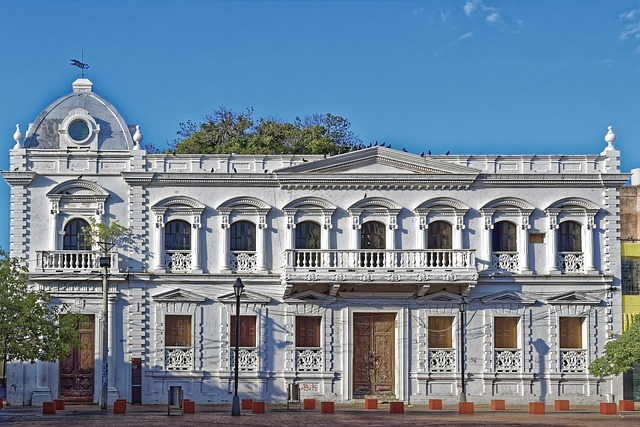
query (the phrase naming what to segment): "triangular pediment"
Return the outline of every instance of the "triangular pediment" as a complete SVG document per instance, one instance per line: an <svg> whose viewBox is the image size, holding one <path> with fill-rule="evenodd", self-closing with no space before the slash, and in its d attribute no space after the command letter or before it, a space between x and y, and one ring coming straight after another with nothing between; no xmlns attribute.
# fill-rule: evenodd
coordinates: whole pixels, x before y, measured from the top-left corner
<svg viewBox="0 0 640 427"><path fill-rule="evenodd" d="M601 300L577 291L570 292L554 296L547 299L547 304L574 304L593 305L597 305L601 303Z"/></svg>
<svg viewBox="0 0 640 427"><path fill-rule="evenodd" d="M271 298L262 294L250 291L245 290L241 296L240 301L244 303L267 303L271 302ZM221 302L228 303L235 303L236 299L235 294L232 292L223 295L218 298Z"/></svg>
<svg viewBox="0 0 640 427"><path fill-rule="evenodd" d="M422 304L450 304L454 305L462 302L462 296L445 291L441 291L431 294L427 295L417 298L415 302Z"/></svg>
<svg viewBox="0 0 640 427"><path fill-rule="evenodd" d="M325 174L411 174L434 175L468 175L477 176L480 172L479 170L444 161L386 148L378 147L372 147L294 166L276 170L276 174L300 173Z"/></svg>
<svg viewBox="0 0 640 427"><path fill-rule="evenodd" d="M484 304L489 304L516 305L531 305L536 303L536 299L517 291L503 291L485 296L480 298Z"/></svg>
<svg viewBox="0 0 640 427"><path fill-rule="evenodd" d="M306 290L292 295L285 298L284 302L291 304L310 303L332 303L337 299L333 296L321 293L316 291L310 290Z"/></svg>
<svg viewBox="0 0 640 427"><path fill-rule="evenodd" d="M164 292L153 296L153 299L158 302L204 302L206 299L206 297L193 292L188 291L181 289L176 289L170 291Z"/></svg>

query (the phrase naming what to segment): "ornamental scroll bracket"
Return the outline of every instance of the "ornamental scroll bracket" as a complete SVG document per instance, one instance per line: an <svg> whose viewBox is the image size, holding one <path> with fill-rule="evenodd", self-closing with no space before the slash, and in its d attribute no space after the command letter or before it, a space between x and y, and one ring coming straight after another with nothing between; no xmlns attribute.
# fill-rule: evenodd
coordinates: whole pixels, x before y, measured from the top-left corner
<svg viewBox="0 0 640 427"><path fill-rule="evenodd" d="M595 223L595 218L593 215L589 215L587 218L587 229L592 230L596 230L597 228L596 224Z"/></svg>
<svg viewBox="0 0 640 427"><path fill-rule="evenodd" d="M465 223L464 225L464 220L463 216L456 216L456 228L459 230L464 230L466 227Z"/></svg>
<svg viewBox="0 0 640 427"><path fill-rule="evenodd" d="M230 225L229 222L229 215L227 214L223 214L221 217L221 228L224 229L228 229Z"/></svg>
<svg viewBox="0 0 640 427"><path fill-rule="evenodd" d="M390 216L389 219L389 224L388 226L390 230L395 230L398 228L397 221L397 217L395 216Z"/></svg>
<svg viewBox="0 0 640 427"><path fill-rule="evenodd" d="M200 229L201 227L201 219L199 214L194 214L193 217L192 227L195 229Z"/></svg>
<svg viewBox="0 0 640 427"><path fill-rule="evenodd" d="M164 228L165 222L164 224L165 209L156 209L158 210L154 210L156 223L156 228Z"/></svg>
<svg viewBox="0 0 640 427"><path fill-rule="evenodd" d="M323 225L324 229L329 230L333 228L333 226L331 220L331 215L329 214L325 214L323 218Z"/></svg>
<svg viewBox="0 0 640 427"><path fill-rule="evenodd" d="M266 215L259 215L258 222L258 228L261 229L265 229L267 228L266 219Z"/></svg>
<svg viewBox="0 0 640 427"><path fill-rule="evenodd" d="M428 225L426 215L420 215L419 218L419 229L422 230L426 230L428 229Z"/></svg>
<svg viewBox="0 0 640 427"><path fill-rule="evenodd" d="M557 215L553 214L549 214L549 229L551 230L555 230L559 228L559 225L557 221Z"/></svg>
<svg viewBox="0 0 640 427"><path fill-rule="evenodd" d="M294 229L296 228L296 224L294 218L294 214L288 213L287 214L287 228L290 229Z"/></svg>
<svg viewBox="0 0 640 427"><path fill-rule="evenodd" d="M60 213L59 208L59 203L56 201L52 201L51 204L51 214L53 215L57 215Z"/></svg>
<svg viewBox="0 0 640 427"><path fill-rule="evenodd" d="M529 220L529 215L523 213L521 217L521 227L523 230L527 230L531 229L531 226Z"/></svg>
<svg viewBox="0 0 640 427"><path fill-rule="evenodd" d="M484 218L484 225L485 229L490 230L494 228L493 219L493 215L488 213L484 213L486 214L483 214Z"/></svg>
<svg viewBox="0 0 640 427"><path fill-rule="evenodd" d="M355 231L355 229L360 229L361 227L360 221L359 214L352 214L352 227Z"/></svg>
<svg viewBox="0 0 640 427"><path fill-rule="evenodd" d="M97 203L96 211L96 215L100 216L104 214L105 212L104 203L102 202L98 202L100 203Z"/></svg>

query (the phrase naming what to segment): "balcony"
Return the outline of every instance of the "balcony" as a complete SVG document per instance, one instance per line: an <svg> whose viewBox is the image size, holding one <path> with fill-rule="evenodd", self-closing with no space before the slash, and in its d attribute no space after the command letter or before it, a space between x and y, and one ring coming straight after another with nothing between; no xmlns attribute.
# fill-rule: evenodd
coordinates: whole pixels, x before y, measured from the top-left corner
<svg viewBox="0 0 640 427"><path fill-rule="evenodd" d="M519 257L517 251L499 251L501 252L494 251L491 255L491 269L493 270L504 271L512 273L517 273L520 271L519 266Z"/></svg>
<svg viewBox="0 0 640 427"><path fill-rule="evenodd" d="M61 272L68 271L79 272L100 271L100 257L104 256L103 252L94 251L55 250L57 251L36 251L36 268L44 272L49 271ZM110 271L118 271L118 253L108 253L107 256L111 258L111 264Z"/></svg>
<svg viewBox="0 0 640 427"><path fill-rule="evenodd" d="M456 361L455 350L451 348L441 349L433 348L429 350L429 372L456 372Z"/></svg>
<svg viewBox="0 0 640 427"><path fill-rule="evenodd" d="M298 347L296 350L296 372L321 372L323 368L322 348L302 348Z"/></svg>
<svg viewBox="0 0 640 427"><path fill-rule="evenodd" d="M587 371L587 354L586 350L578 349L560 349L560 364L562 373L582 373Z"/></svg>
<svg viewBox="0 0 640 427"><path fill-rule="evenodd" d="M258 353L257 348L240 347L238 356L239 358L238 367L239 372L256 372L258 369ZM235 359L235 349L232 348L230 352L230 369L234 371Z"/></svg>
<svg viewBox="0 0 640 427"><path fill-rule="evenodd" d="M506 349L503 348L495 350L495 372L504 373L516 373L521 371L522 364L521 359L521 353L520 349Z"/></svg>
<svg viewBox="0 0 640 427"><path fill-rule="evenodd" d="M191 251L166 251L164 263L166 272L192 272L192 266Z"/></svg>
<svg viewBox="0 0 640 427"><path fill-rule="evenodd" d="M169 371L185 371L193 369L193 349L189 346L177 347L179 346L174 346L170 347L165 347L165 369Z"/></svg>
<svg viewBox="0 0 640 427"><path fill-rule="evenodd" d="M583 252L559 252L557 256L557 266L559 270L563 273L582 273L585 271L584 254Z"/></svg>
<svg viewBox="0 0 640 427"><path fill-rule="evenodd" d="M257 253L252 251L253 252L243 252L235 251L230 253L229 263L231 272L236 273L257 273Z"/></svg>

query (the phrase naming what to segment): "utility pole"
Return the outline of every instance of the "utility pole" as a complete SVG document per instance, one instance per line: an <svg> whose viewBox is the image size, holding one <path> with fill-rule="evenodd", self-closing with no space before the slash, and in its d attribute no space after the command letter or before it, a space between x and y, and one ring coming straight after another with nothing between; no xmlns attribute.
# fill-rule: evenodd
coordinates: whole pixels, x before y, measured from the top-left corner
<svg viewBox="0 0 640 427"><path fill-rule="evenodd" d="M103 251L103 256L100 257L99 264L103 269L102 282L103 306L102 340L102 351L101 355L102 363L102 388L100 401L101 409L106 410L108 406L108 360L109 352L108 327L109 323L108 304L108 295L109 285L108 281L109 269L111 266L111 258L107 252L115 245L107 242L97 242Z"/></svg>

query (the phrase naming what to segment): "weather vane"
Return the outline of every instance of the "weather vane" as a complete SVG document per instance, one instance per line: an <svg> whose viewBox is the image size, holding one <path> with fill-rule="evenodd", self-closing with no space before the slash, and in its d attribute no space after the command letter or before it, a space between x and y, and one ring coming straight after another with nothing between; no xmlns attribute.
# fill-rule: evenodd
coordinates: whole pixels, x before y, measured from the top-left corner
<svg viewBox="0 0 640 427"><path fill-rule="evenodd" d="M89 65L83 62L84 61L83 56L83 50L82 48L81 58L81 62L76 59L71 59L71 65L75 66L81 69L81 77L84 78L84 70L89 69Z"/></svg>

